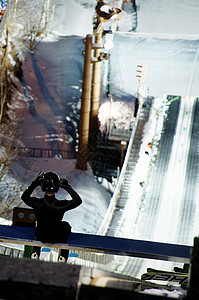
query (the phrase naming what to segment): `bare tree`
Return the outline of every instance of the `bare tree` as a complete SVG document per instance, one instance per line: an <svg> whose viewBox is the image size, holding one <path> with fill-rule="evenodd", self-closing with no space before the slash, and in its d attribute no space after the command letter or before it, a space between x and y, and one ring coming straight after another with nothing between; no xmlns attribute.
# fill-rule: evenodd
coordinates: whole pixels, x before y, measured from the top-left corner
<svg viewBox="0 0 199 300"><path fill-rule="evenodd" d="M24 162L23 167L17 167L21 164L18 162L19 158L19 149L17 143L19 133L16 122L10 122L0 123L0 173L0 217L3 217L7 219L11 219L13 208L22 204L20 196L26 185L30 175L31 166L29 162L27 168Z"/></svg>
<svg viewBox="0 0 199 300"><path fill-rule="evenodd" d="M23 38L25 43L26 41L27 46L30 51L34 51L38 46L41 40L48 34L56 6L60 4L59 0L55 1L51 0L38 0L35 4L35 1L30 3L31 2L22 0L17 2L17 14L16 21L23 25L24 29L23 30Z"/></svg>
<svg viewBox="0 0 199 300"><path fill-rule="evenodd" d="M12 92L15 87L11 79L13 74L17 74L20 67L20 62L17 53L16 47L12 41L13 37L13 34L17 35L16 32L16 25L15 21L16 9L16 5L18 0L8 0L8 7L5 14L2 19L0 25L0 45L1 49L0 54L0 124L6 115L7 105L11 98ZM12 5L9 3L12 2Z"/></svg>
<svg viewBox="0 0 199 300"><path fill-rule="evenodd" d="M9 87L8 68L8 27L6 27L6 32L5 41L3 45L2 46L2 50L0 58L1 60L0 79L0 121L1 123L4 113L5 107L9 93Z"/></svg>

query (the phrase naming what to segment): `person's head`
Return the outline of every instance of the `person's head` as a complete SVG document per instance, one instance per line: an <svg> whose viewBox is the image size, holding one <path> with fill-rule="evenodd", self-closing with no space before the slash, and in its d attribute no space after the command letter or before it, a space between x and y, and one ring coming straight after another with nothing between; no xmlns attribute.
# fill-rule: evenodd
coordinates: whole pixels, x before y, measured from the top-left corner
<svg viewBox="0 0 199 300"><path fill-rule="evenodd" d="M44 174L44 177L41 182L41 188L43 192L48 195L53 195L58 192L59 188L60 180L58 175L52 172L47 172L49 173Z"/></svg>

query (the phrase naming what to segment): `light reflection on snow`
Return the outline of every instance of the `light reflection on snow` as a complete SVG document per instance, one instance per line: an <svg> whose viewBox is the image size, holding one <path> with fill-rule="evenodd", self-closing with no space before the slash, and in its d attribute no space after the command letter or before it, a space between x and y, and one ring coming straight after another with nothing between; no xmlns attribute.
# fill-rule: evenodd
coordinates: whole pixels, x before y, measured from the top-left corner
<svg viewBox="0 0 199 300"><path fill-rule="evenodd" d="M117 101L117 99L112 100L104 102L100 107L98 116L100 123L100 130L102 131L106 130L107 127L109 131L112 128L123 129L128 130L132 125L134 121L133 112L133 108L134 104L133 102L133 98L132 96L132 101L130 104L125 102Z"/></svg>

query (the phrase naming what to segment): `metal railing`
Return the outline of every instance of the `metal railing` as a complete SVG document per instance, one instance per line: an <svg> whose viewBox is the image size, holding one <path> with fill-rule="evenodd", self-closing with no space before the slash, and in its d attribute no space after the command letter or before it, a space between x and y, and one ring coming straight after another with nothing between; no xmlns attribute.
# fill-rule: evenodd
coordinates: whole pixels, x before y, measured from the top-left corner
<svg viewBox="0 0 199 300"><path fill-rule="evenodd" d="M141 107L139 107L139 108L136 120L133 127L130 140L128 145L127 152L125 156L125 159L122 168L117 185L112 198L111 200L105 216L99 229L97 234L100 235L106 235L106 232L111 221L112 216L115 208L119 192L120 192L120 188L122 187L124 179L124 174L125 174L129 158L131 149L136 131L139 119L140 111L141 111Z"/></svg>
<svg viewBox="0 0 199 300"><path fill-rule="evenodd" d="M14 247L13 245L13 247L11 246L0 244L0 255L13 257L18 258L23 258L24 252L24 251Z"/></svg>
<svg viewBox="0 0 199 300"><path fill-rule="evenodd" d="M18 155L27 157L40 158L52 158L67 159L71 159L75 158L75 154L72 151L68 150L61 150L36 148L23 147L19 147L17 153L18 151Z"/></svg>

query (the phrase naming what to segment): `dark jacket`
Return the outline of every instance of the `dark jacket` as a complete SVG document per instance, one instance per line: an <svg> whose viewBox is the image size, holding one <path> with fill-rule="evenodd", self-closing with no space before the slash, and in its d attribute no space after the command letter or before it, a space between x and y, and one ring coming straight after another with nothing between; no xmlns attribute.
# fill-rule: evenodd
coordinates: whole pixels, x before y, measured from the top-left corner
<svg viewBox="0 0 199 300"><path fill-rule="evenodd" d="M29 187L25 190L21 197L21 198L25 204L33 208L35 212L37 222L36 231L36 238L40 240L44 239L50 242L49 237L52 237L54 242L54 237L52 236L57 236L56 232L58 232L63 229L63 224L68 222L61 222L65 212L75 208L79 206L82 202L82 200L75 190L69 185L67 187L63 187L71 196L72 200L58 200L53 196L49 196L45 195L43 198L31 197L31 195L34 190L38 185L34 180ZM57 239L60 240L60 238Z"/></svg>

